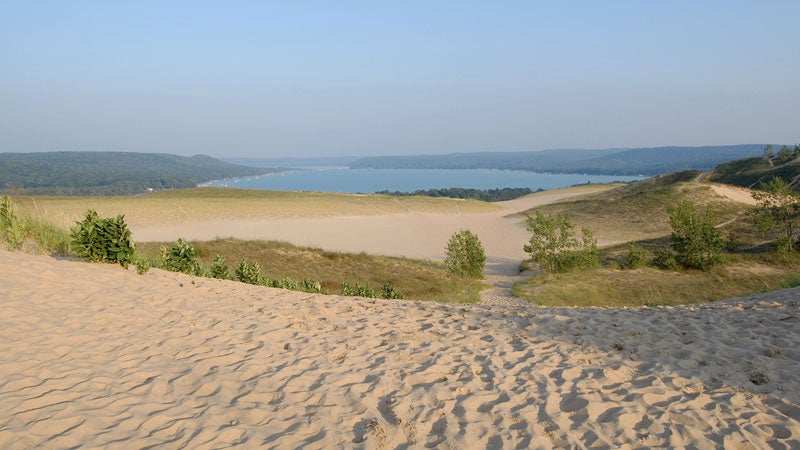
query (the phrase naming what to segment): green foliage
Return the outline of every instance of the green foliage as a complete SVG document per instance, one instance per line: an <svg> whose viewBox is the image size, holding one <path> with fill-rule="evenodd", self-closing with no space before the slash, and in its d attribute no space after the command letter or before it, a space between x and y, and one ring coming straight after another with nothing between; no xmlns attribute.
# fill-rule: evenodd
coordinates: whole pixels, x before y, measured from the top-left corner
<svg viewBox="0 0 800 450"><path fill-rule="evenodd" d="M452 188L440 189L418 190L411 192L388 191L387 190L376 192L378 194L397 196L414 196L443 197L463 199L472 199L489 202L495 202L512 200L535 192L529 188L513 188L491 189L486 190L467 188L457 188ZM544 191L540 187L536 192Z"/></svg>
<svg viewBox="0 0 800 450"><path fill-rule="evenodd" d="M136 256L133 261L133 263L136 267L136 270L139 275L145 275L149 270L152 266L151 262L148 258L141 256Z"/></svg>
<svg viewBox="0 0 800 450"><path fill-rule="evenodd" d="M202 271L197 258L198 254L197 249L189 244L184 239L180 238L168 250L165 246L161 248L161 259L163 267L165 270L193 275L201 275Z"/></svg>
<svg viewBox="0 0 800 450"><path fill-rule="evenodd" d="M356 283L354 287L347 283L342 283L342 296L349 296L362 297L373 298L377 297L375 290L368 285L363 285Z"/></svg>
<svg viewBox="0 0 800 450"><path fill-rule="evenodd" d="M644 249L632 242L627 245L628 253L623 263L623 269L635 269L640 268L646 265L646 254Z"/></svg>
<svg viewBox="0 0 800 450"><path fill-rule="evenodd" d="M654 257L652 263L655 267L666 270L676 270L680 268L680 266L677 261L674 253L671 251L663 249L659 249L654 251Z"/></svg>
<svg viewBox="0 0 800 450"><path fill-rule="evenodd" d="M586 228L582 229L582 236L580 240L574 237L574 227L570 217L564 213L553 216L543 214L537 210L535 217L527 217L527 229L533 233L529 243L524 246L524 251L530 254L533 261L539 264L545 269L552 272L561 272L573 269L585 269L599 266L600 264L596 241L591 231Z"/></svg>
<svg viewBox="0 0 800 450"><path fill-rule="evenodd" d="M312 293L322 293L322 287L320 282L316 280L312 279L303 279L301 283L301 290L305 292Z"/></svg>
<svg viewBox="0 0 800 450"><path fill-rule="evenodd" d="M800 233L800 195L791 189L789 185L779 176L766 183L762 183L759 190L753 192L753 196L757 203L757 207L754 212L757 227L764 236L774 231L779 235L777 245L779 251L784 257L794 249L797 244Z"/></svg>
<svg viewBox="0 0 800 450"><path fill-rule="evenodd" d="M386 282L382 288L381 297L385 299L403 299L404 297L402 293L396 290L391 282Z"/></svg>
<svg viewBox="0 0 800 450"><path fill-rule="evenodd" d="M459 275L479 279L483 277L483 270L485 266L486 258L483 247L477 235L468 230L461 230L451 236L446 246L445 251L446 255L445 264L449 272Z"/></svg>
<svg viewBox="0 0 800 450"><path fill-rule="evenodd" d="M261 278L260 270L261 270L260 266L257 262L249 263L245 260L242 260L239 265L235 270L235 275L237 280L244 283L256 285L260 284Z"/></svg>
<svg viewBox="0 0 800 450"><path fill-rule="evenodd" d="M686 269L694 269L707 270L723 262L722 253L725 244L720 230L715 227L716 216L712 210L708 209L701 215L692 203L685 201L679 205L669 209L671 225L673 229L672 236L672 247L675 253L675 260L678 265Z"/></svg>
<svg viewBox="0 0 800 450"><path fill-rule="evenodd" d="M297 281L292 278L288 277L284 277L283 279L269 279L269 278L262 280L262 284L266 285L266 286L275 288L291 290L299 290L299 285Z"/></svg>
<svg viewBox="0 0 800 450"><path fill-rule="evenodd" d="M88 210L83 221L77 222L71 230L71 246L78 256L87 261L94 262L120 263L123 267L127 267L132 261L134 253L134 244L131 238L131 234L124 220L124 215L119 215L114 218L102 218L93 210Z"/></svg>
<svg viewBox="0 0 800 450"><path fill-rule="evenodd" d="M220 255L218 253L215 257L213 262L209 269L209 273L212 278L221 279L230 279L229 270L224 258Z"/></svg>
<svg viewBox="0 0 800 450"><path fill-rule="evenodd" d="M9 197L5 196L0 198L0 239L8 243L11 248L18 248L25 241L25 228L22 223L18 218L14 210L14 205Z"/></svg>

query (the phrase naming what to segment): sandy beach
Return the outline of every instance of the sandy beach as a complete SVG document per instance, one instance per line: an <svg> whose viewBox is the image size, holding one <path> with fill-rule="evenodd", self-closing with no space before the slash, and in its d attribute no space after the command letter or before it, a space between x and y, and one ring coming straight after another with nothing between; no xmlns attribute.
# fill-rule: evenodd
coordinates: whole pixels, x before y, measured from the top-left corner
<svg viewBox="0 0 800 450"><path fill-rule="evenodd" d="M795 289L701 305L634 309L562 309L531 306L456 305L312 295L151 270L145 277L113 265L94 265L0 250L0 299L4 308L0 328L0 448L9 448L312 448L641 448L645 447L734 448L797 448L800 434L800 290Z"/></svg>

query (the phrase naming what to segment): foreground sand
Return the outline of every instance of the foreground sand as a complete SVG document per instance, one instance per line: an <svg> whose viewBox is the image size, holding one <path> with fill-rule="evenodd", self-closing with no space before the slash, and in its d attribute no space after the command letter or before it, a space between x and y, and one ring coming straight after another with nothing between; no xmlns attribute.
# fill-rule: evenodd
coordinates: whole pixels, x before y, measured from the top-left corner
<svg viewBox="0 0 800 450"><path fill-rule="evenodd" d="M800 289L697 306L633 309L561 309L395 302L303 294L155 271L143 276L110 265L93 265L0 251L0 412L0 448L149 448L218 448L237 445L247 448L445 448L656 447L797 448L800 436Z"/></svg>

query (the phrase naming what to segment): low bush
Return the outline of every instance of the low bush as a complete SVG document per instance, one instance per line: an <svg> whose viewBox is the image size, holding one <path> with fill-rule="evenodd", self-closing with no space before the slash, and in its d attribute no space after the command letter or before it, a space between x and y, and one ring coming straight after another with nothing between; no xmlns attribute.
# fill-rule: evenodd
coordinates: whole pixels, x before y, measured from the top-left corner
<svg viewBox="0 0 800 450"><path fill-rule="evenodd" d="M381 297L385 299L403 299L404 297L402 293L396 290L395 286L391 282L387 282L382 288Z"/></svg>
<svg viewBox="0 0 800 450"><path fill-rule="evenodd" d="M260 269L261 271L260 265L254 262L250 263L243 259L235 270L235 275L237 280L244 283L256 285L260 284L261 278Z"/></svg>
<svg viewBox="0 0 800 450"><path fill-rule="evenodd" d="M633 243L629 243L627 247L628 249L628 254L625 258L622 265L623 269L635 269L640 268L645 266L647 262L645 250L639 246Z"/></svg>
<svg viewBox="0 0 800 450"><path fill-rule="evenodd" d="M71 246L78 256L87 261L92 262L118 263L125 267L132 262L134 254L134 244L131 238L131 234L124 220L124 216L119 215L114 218L102 218L93 210L88 210L83 221L78 222L71 230Z"/></svg>
<svg viewBox="0 0 800 450"><path fill-rule="evenodd" d="M218 253L215 257L213 262L210 266L209 273L212 278L221 279L230 279L229 270L224 258L220 255Z"/></svg>
<svg viewBox="0 0 800 450"><path fill-rule="evenodd" d="M183 273L193 275L201 275L202 271L197 258L198 253L196 248L187 243L184 239L180 238L169 249L165 246L161 248L161 261L164 269L170 271Z"/></svg>
<svg viewBox="0 0 800 450"><path fill-rule="evenodd" d="M363 285L356 283L354 287L347 283L342 283L342 296L352 296L359 297L376 298L377 296L375 290L368 285Z"/></svg>

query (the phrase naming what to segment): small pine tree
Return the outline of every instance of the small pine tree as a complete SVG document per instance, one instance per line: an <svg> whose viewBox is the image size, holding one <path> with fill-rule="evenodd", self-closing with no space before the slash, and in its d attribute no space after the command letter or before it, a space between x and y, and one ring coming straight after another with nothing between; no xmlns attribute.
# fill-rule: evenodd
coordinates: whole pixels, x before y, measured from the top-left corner
<svg viewBox="0 0 800 450"><path fill-rule="evenodd" d="M463 229L452 235L447 244L445 250L446 255L445 264L450 272L456 274L473 278L482 278L486 259L484 249L477 235L468 230Z"/></svg>

